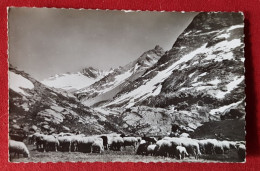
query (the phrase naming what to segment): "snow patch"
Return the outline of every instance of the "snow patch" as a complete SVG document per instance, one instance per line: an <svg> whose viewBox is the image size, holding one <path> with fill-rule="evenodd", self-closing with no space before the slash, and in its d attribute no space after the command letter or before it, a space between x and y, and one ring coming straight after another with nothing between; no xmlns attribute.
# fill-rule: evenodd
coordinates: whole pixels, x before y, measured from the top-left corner
<svg viewBox="0 0 260 171"><path fill-rule="evenodd" d="M189 78L191 78L195 73L196 72L192 73L189 75Z"/></svg>
<svg viewBox="0 0 260 171"><path fill-rule="evenodd" d="M48 79L41 81L41 83L47 86L56 88L60 88L65 90L69 90L74 89L78 90L82 88L86 87L103 78L103 76L100 76L95 79L94 78L90 78L82 74L83 73L78 72L78 73L67 74L63 74L59 76L57 76L57 75Z"/></svg>
<svg viewBox="0 0 260 171"><path fill-rule="evenodd" d="M8 71L9 77L9 88L15 91L15 92L22 93L24 95L29 96L29 94L28 94L22 89L21 88L29 89L33 89L34 88L34 84L29 80L22 76L15 73L11 71Z"/></svg>
<svg viewBox="0 0 260 171"><path fill-rule="evenodd" d="M235 103L230 104L225 106L223 106L217 109L214 109L209 112L211 115L215 115L217 113L222 113L227 110L227 109L236 107L237 106L242 103L243 100L242 100L240 101L239 101Z"/></svg>
<svg viewBox="0 0 260 171"><path fill-rule="evenodd" d="M185 55L166 69L162 71L161 71L154 77L150 80L145 83L139 87L130 92L123 95L116 99L112 102L106 105L106 106L119 103L120 102L124 101L127 99L142 100L148 97L153 95L152 91L153 93L159 87L155 86L159 84L157 83L161 83L170 76L172 72L179 64L184 63L190 60L198 54L204 52L206 48L206 44L204 44L204 45L197 49Z"/></svg>
<svg viewBox="0 0 260 171"><path fill-rule="evenodd" d="M235 77L233 81L226 85L227 91L223 92L224 91L219 91L216 95L217 98L221 99L225 97L225 95L229 93L237 87L239 83L240 84L244 79L244 76L239 77L241 78Z"/></svg>
<svg viewBox="0 0 260 171"><path fill-rule="evenodd" d="M162 86L161 83L153 93L152 95L155 96L159 95L161 91Z"/></svg>
<svg viewBox="0 0 260 171"><path fill-rule="evenodd" d="M216 85L222 82L220 81L222 80L220 80L216 78L216 79L213 80L206 83L208 83L214 85Z"/></svg>
<svg viewBox="0 0 260 171"><path fill-rule="evenodd" d="M226 38L226 39L230 37L230 33L226 33L222 34L216 37L221 38Z"/></svg>
<svg viewBox="0 0 260 171"><path fill-rule="evenodd" d="M236 25L232 26L228 29L227 30L228 32L235 29L240 28L244 28L244 27L243 23L242 25Z"/></svg>

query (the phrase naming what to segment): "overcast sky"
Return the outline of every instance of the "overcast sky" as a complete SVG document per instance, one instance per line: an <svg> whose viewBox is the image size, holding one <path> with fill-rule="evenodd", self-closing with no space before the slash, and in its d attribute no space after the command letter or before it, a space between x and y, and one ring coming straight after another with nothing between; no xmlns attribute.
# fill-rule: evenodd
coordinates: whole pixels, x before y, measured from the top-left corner
<svg viewBox="0 0 260 171"><path fill-rule="evenodd" d="M83 68L91 66L97 68L106 70L120 66L123 66L139 57L142 53L159 45L166 50L170 49L177 38L192 20L197 13L156 12L133 12L90 10L60 9L34 8L13 8L9 10L9 62L21 70L23 70L39 80L49 77L58 73L72 72L79 71Z"/></svg>

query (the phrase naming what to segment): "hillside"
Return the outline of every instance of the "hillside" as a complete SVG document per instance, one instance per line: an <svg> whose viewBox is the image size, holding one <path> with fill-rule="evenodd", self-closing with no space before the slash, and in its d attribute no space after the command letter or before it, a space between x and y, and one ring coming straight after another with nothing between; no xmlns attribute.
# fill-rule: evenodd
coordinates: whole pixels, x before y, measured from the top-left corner
<svg viewBox="0 0 260 171"><path fill-rule="evenodd" d="M164 54L158 61L135 80L128 84L112 99L99 104L95 105L97 110L109 113L113 113L117 110L118 123L122 124L124 128L131 129L133 123L140 123L140 132L162 132L166 133L170 128L172 123L177 123L184 126L188 129L196 129L201 123L213 120L220 120L220 116L228 113L230 109L236 109L245 115L244 76L244 70L243 15L240 13L200 13L195 17L191 23L178 38L171 49ZM163 109L163 112L157 112L157 109ZM151 118L157 118L153 120L157 124L152 123ZM129 118L136 121L130 123ZM132 111L139 108L137 113ZM159 130L163 128L163 131Z"/></svg>
<svg viewBox="0 0 260 171"><path fill-rule="evenodd" d="M119 131L115 124L111 123L100 114L92 109L83 105L78 101L76 97L69 93L55 89L49 88L32 78L30 75L11 66L10 65L9 72L9 111L10 131L12 131L13 125L18 125L23 127L27 132L32 126L43 132L73 132L80 131L86 134L91 134L103 132L105 129L107 132L112 131Z"/></svg>
<svg viewBox="0 0 260 171"><path fill-rule="evenodd" d="M217 121L204 123L204 124L196 129L191 135L192 138L199 139L206 139L204 138L211 139L230 140L240 141L244 141L245 139L245 124L244 120L226 120L224 121Z"/></svg>

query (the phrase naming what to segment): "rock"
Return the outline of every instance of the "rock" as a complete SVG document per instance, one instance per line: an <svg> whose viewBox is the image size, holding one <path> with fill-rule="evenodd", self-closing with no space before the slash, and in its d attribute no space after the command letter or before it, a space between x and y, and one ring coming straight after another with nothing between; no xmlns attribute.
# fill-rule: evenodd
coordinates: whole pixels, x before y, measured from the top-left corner
<svg viewBox="0 0 260 171"><path fill-rule="evenodd" d="M15 129L21 129L21 127L19 125L15 124L14 123L11 127Z"/></svg>
<svg viewBox="0 0 260 171"><path fill-rule="evenodd" d="M46 130L50 130L50 126L49 125L45 125L41 127L44 128Z"/></svg>
<svg viewBox="0 0 260 171"><path fill-rule="evenodd" d="M70 131L70 128L66 127L67 126L62 126L62 128L66 131Z"/></svg>
<svg viewBox="0 0 260 171"><path fill-rule="evenodd" d="M32 125L30 129L33 129L31 130L35 131L39 128L36 127L38 126Z"/></svg>

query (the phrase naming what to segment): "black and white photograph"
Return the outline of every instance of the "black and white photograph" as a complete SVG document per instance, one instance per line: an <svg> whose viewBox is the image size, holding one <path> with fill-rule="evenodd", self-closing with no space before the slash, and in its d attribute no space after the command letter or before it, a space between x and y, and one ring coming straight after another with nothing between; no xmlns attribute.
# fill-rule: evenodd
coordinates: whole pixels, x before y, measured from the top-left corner
<svg viewBox="0 0 260 171"><path fill-rule="evenodd" d="M8 10L8 58L9 68L8 72L9 86L9 162L139 162L200 162L205 163L214 162L246 162L245 123L245 109L244 28L244 16L242 12L179 12L151 11L74 9L11 7Z"/></svg>

